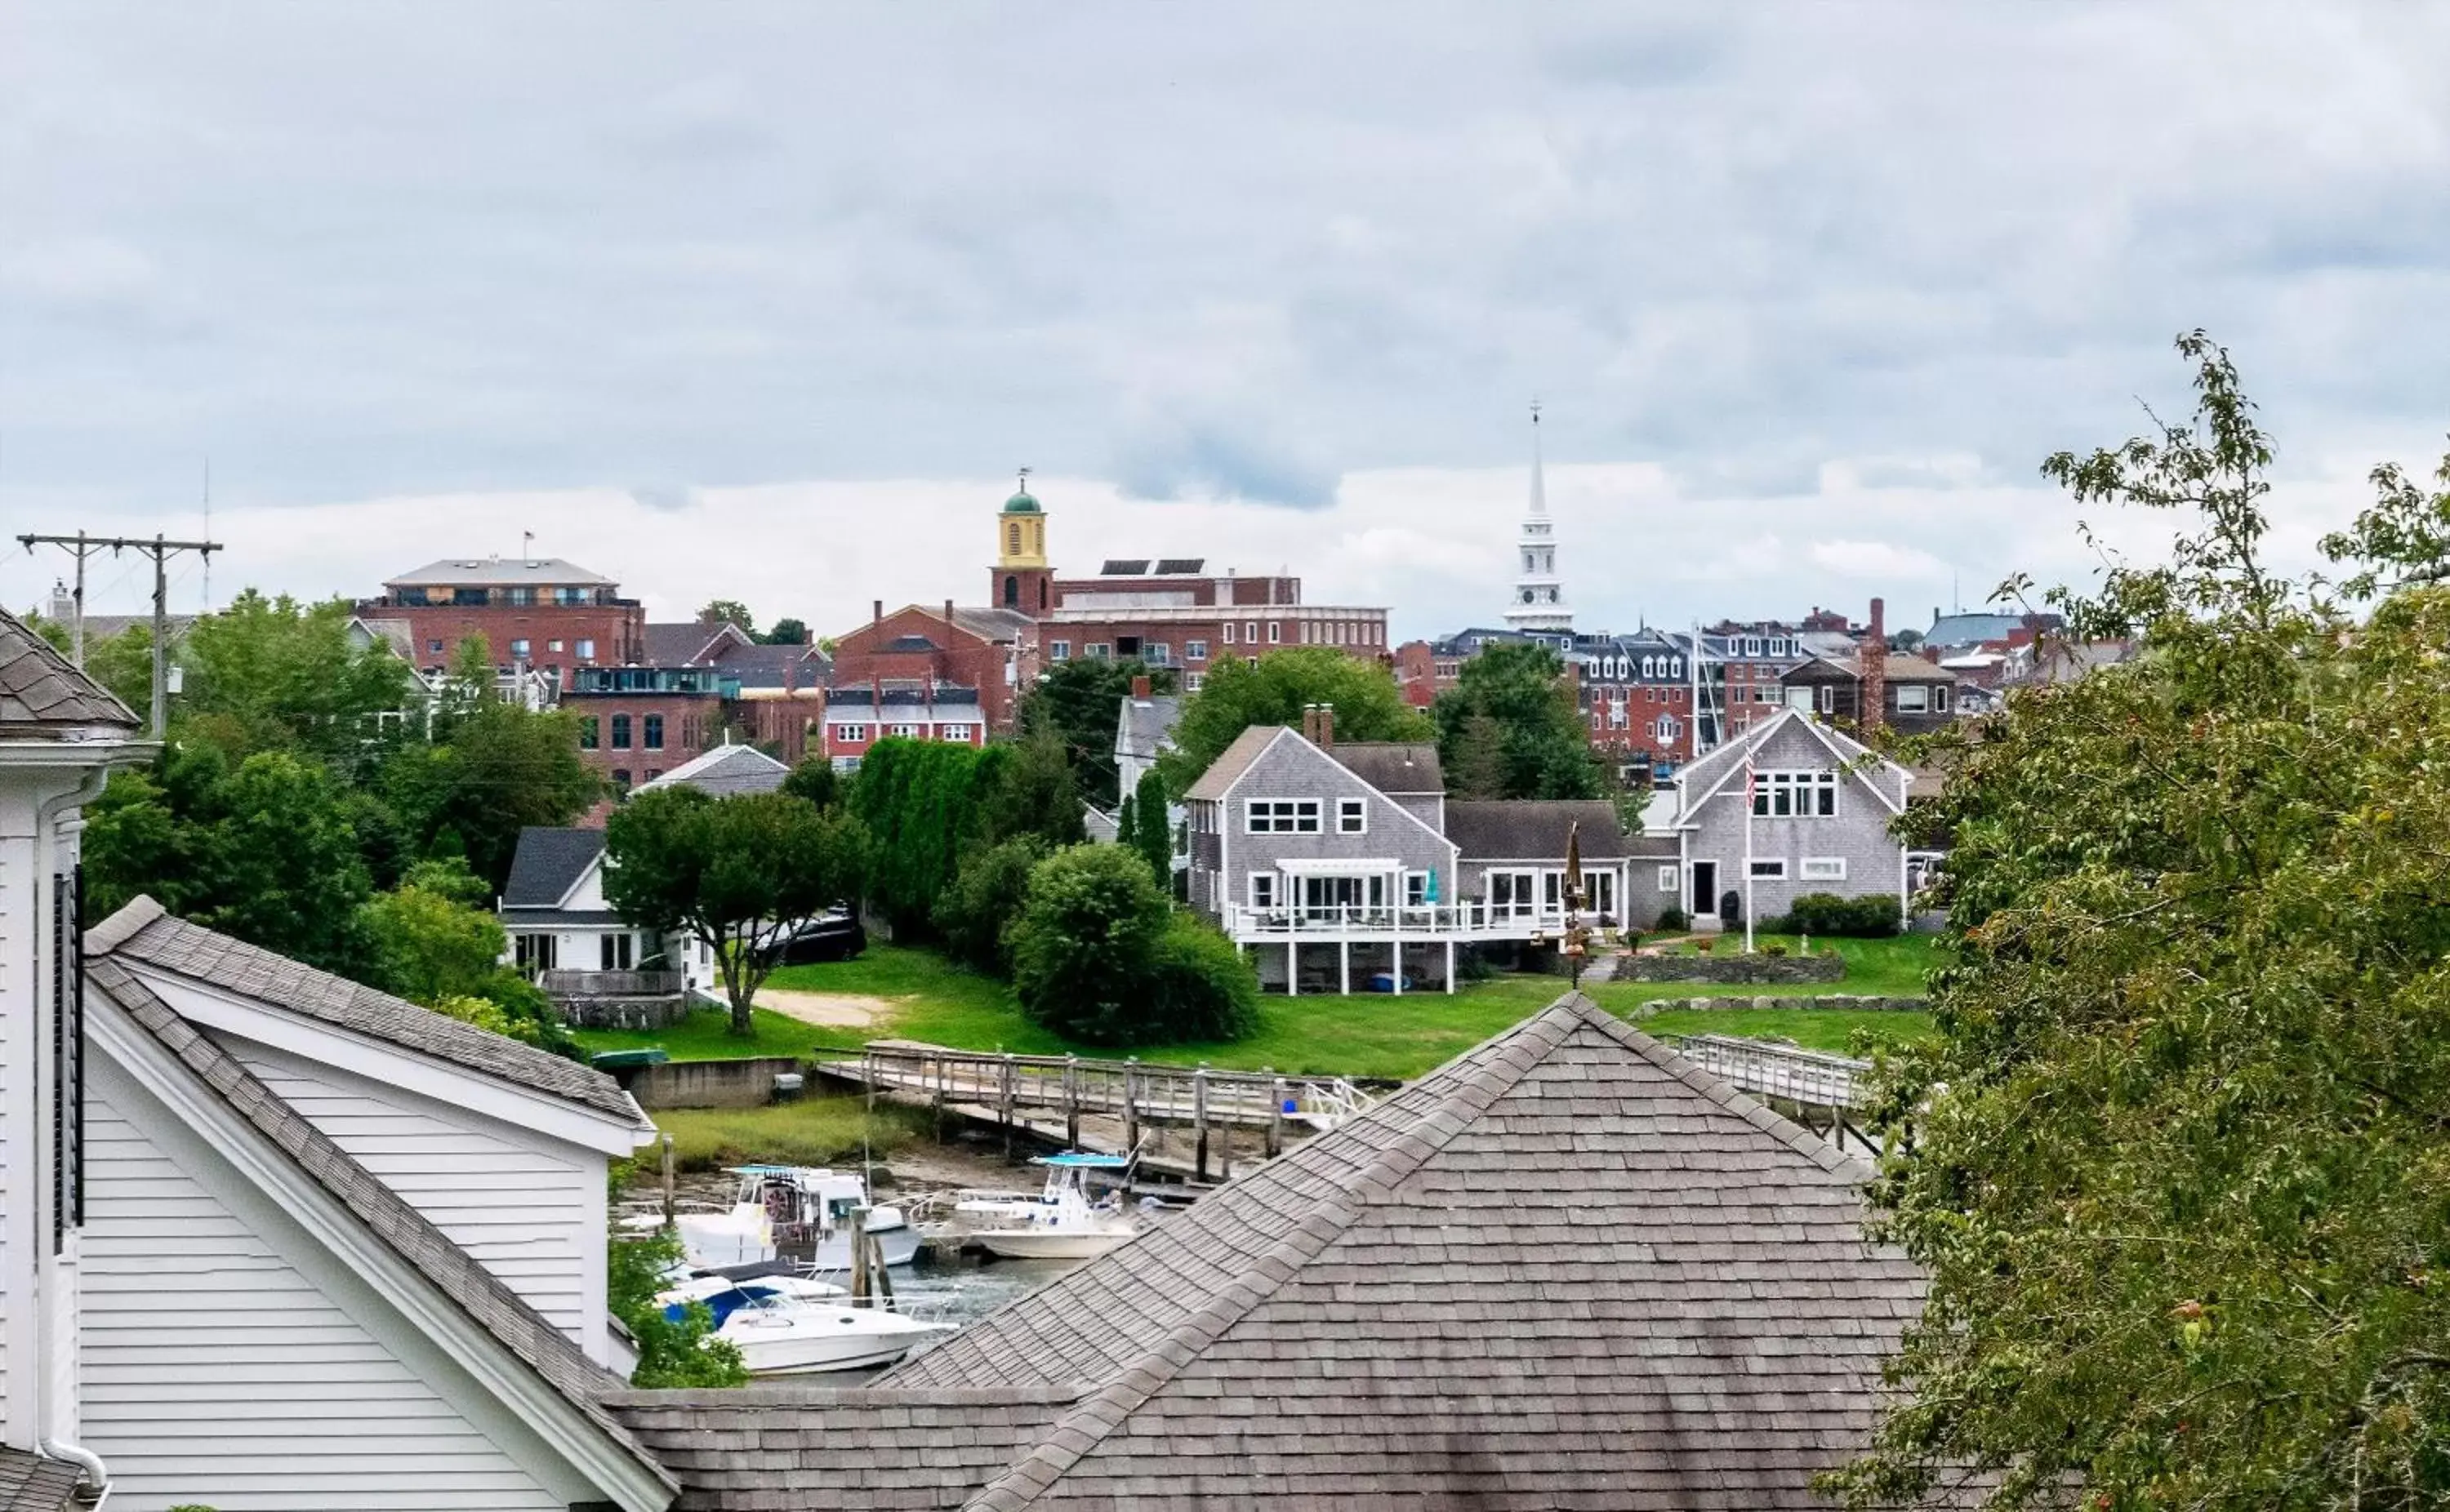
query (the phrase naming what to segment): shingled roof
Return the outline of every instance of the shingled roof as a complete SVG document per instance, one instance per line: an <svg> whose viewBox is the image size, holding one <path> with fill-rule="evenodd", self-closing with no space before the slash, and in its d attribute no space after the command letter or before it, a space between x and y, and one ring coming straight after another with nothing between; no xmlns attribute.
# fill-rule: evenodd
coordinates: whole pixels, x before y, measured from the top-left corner
<svg viewBox="0 0 2450 1512"><path fill-rule="evenodd" d="M89 968L91 982L193 1075L200 1086L225 1102L342 1204L358 1221L406 1261L633 1460L670 1486L673 1476L604 1407L602 1400L623 1385L379 1178L374 1175L213 1039L186 1020L118 960L101 957Z"/></svg>
<svg viewBox="0 0 2450 1512"><path fill-rule="evenodd" d="M633 1395L615 1408L653 1444L693 1431L808 1434L871 1411L889 1431L874 1460L891 1464L921 1444L919 1419L972 1401L1004 1415L981 1441L1030 1443L965 1499L919 1468L870 1491L870 1505L1016 1510L1038 1505L1314 1512L1367 1507L1821 1507L1809 1480L1868 1439L1876 1408L1880 1364L1921 1302L1922 1281L1907 1260L1863 1241L1857 1185L1869 1172L1581 998L1571 995L1347 1124L1230 1183L1196 1206L891 1371L866 1392L811 1399L798 1416L746 1417ZM780 1506L729 1474L680 1464L686 1508ZM1030 1389L1069 1399L1041 1428L1025 1422Z"/></svg>
<svg viewBox="0 0 2450 1512"><path fill-rule="evenodd" d="M37 632L5 611L0 611L0 731L10 737L33 736L58 738L81 731L133 733L140 722L127 706L72 665Z"/></svg>
<svg viewBox="0 0 2450 1512"><path fill-rule="evenodd" d="M1653 842L1623 832L1614 804L1604 800L1449 800L1446 806L1446 833L1466 863L1486 860L1562 861L1569 834L1579 824L1579 857L1588 863L1614 861L1636 855L1677 855L1675 841Z"/></svg>
<svg viewBox="0 0 2450 1512"><path fill-rule="evenodd" d="M720 745L639 787L642 792L663 787L690 786L717 796L775 792L780 789L792 769L786 764L749 745ZM515 857L514 881L517 864Z"/></svg>
<svg viewBox="0 0 2450 1512"><path fill-rule="evenodd" d="M140 897L87 933L88 959L140 962L423 1056L451 1063L635 1124L646 1123L636 1104L610 1076L171 916L150 897Z"/></svg>
<svg viewBox="0 0 2450 1512"><path fill-rule="evenodd" d="M1328 754L1381 793L1391 795L1444 794L1445 788L1436 746L1431 743L1380 742L1334 744L1326 747Z"/></svg>
<svg viewBox="0 0 2450 1512"><path fill-rule="evenodd" d="M71 1499L80 1475L75 1464L0 1447L0 1512L58 1512L73 1504Z"/></svg>
<svg viewBox="0 0 2450 1512"><path fill-rule="evenodd" d="M504 907L555 907L605 848L606 835L603 829L533 825L522 827L502 898Z"/></svg>

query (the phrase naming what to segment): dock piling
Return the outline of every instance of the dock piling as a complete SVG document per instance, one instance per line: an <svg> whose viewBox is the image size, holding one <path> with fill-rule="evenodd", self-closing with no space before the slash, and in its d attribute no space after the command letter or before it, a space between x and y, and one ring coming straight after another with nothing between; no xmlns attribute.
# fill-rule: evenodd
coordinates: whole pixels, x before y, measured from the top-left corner
<svg viewBox="0 0 2450 1512"><path fill-rule="evenodd" d="M1079 1142L1079 1062L1077 1055L1066 1055L1063 1072L1063 1082L1065 1115L1065 1135L1067 1147L1077 1149Z"/></svg>
<svg viewBox="0 0 2450 1512"><path fill-rule="evenodd" d="M1209 1127L1208 1071L1206 1063L1202 1061L1194 1076L1194 1119L1196 1131L1195 1179L1203 1183L1208 1179L1210 1132Z"/></svg>
<svg viewBox="0 0 2450 1512"><path fill-rule="evenodd" d="M1274 1076L1272 1083L1270 1113L1267 1129L1265 1152L1268 1158L1274 1158L1282 1153L1283 1111L1286 1084L1282 1076ZM1274 1068L1261 1068L1272 1074Z"/></svg>

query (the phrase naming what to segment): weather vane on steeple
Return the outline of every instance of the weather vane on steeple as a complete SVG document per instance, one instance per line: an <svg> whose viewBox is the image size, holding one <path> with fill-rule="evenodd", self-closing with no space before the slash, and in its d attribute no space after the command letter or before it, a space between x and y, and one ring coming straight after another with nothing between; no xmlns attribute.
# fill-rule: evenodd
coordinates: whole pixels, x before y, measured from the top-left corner
<svg viewBox="0 0 2450 1512"><path fill-rule="evenodd" d="M1021 492L1026 492L1027 480L1032 469L1027 466L1021 466L1019 470L1019 484Z"/></svg>
<svg viewBox="0 0 2450 1512"><path fill-rule="evenodd" d="M1529 405L1531 420L1534 425L1538 425L1543 403L1538 397L1534 396L1531 399Z"/></svg>

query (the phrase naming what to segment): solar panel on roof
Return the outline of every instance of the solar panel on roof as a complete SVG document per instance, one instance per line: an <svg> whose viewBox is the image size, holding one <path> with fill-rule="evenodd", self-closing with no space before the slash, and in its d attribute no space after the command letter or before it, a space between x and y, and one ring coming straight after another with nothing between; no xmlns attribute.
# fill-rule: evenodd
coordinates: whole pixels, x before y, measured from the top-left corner
<svg viewBox="0 0 2450 1512"><path fill-rule="evenodd" d="M1101 575L1138 575L1146 573L1150 566L1149 559L1107 559L1101 568Z"/></svg>
<svg viewBox="0 0 2450 1512"><path fill-rule="evenodd" d="M1204 567L1204 558L1172 558L1159 560L1156 566L1156 574L1160 575L1185 575L1200 573Z"/></svg>

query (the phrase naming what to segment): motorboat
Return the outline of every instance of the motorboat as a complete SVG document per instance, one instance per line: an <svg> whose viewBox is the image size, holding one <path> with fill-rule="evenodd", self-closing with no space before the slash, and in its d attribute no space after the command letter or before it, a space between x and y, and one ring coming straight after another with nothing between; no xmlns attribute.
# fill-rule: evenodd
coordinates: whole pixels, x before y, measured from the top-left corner
<svg viewBox="0 0 2450 1512"><path fill-rule="evenodd" d="M705 1270L749 1265L788 1254L808 1270L848 1270L851 1261L850 1215L868 1202L865 1182L854 1173L768 1164L729 1168L737 1182L732 1207L723 1213L682 1213L674 1219L690 1264ZM909 1265L920 1248L923 1236L907 1224L899 1207L869 1207L865 1224L889 1267Z"/></svg>
<svg viewBox="0 0 2450 1512"><path fill-rule="evenodd" d="M1037 1158L1033 1163L1048 1170L1042 1195L1030 1208L973 1231L971 1238L996 1255L1011 1258L1086 1259L1106 1253L1142 1232L1143 1220L1126 1209L1120 1190L1094 1199L1088 1190L1089 1177L1099 1173L1118 1181L1133 1164L1126 1157L1075 1153Z"/></svg>
<svg viewBox="0 0 2450 1512"><path fill-rule="evenodd" d="M678 1323L691 1302L705 1306L715 1320L714 1336L736 1347L749 1374L760 1376L814 1373L880 1367L899 1360L921 1341L950 1330L950 1326L924 1321L885 1307L860 1304L839 1295L839 1289L799 1278L772 1277L743 1281L703 1277L663 1295L666 1316Z"/></svg>

